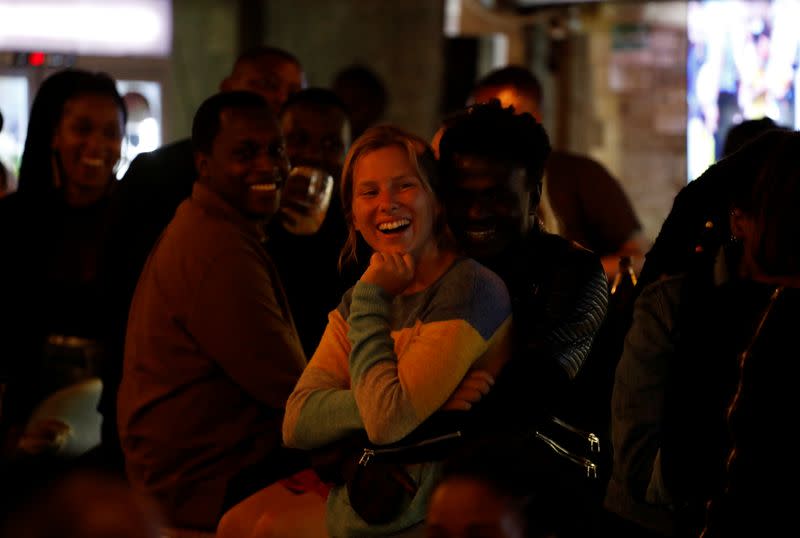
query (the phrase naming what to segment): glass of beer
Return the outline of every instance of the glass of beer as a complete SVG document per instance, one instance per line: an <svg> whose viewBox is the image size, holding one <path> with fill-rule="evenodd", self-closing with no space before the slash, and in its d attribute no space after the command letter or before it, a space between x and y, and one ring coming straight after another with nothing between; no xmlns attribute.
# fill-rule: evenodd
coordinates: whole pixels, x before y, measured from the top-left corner
<svg viewBox="0 0 800 538"><path fill-rule="evenodd" d="M334 181L332 176L322 169L309 166L295 166L291 171L282 190L281 203L282 222L285 229L296 235L310 235L316 233L324 221L330 202Z"/></svg>

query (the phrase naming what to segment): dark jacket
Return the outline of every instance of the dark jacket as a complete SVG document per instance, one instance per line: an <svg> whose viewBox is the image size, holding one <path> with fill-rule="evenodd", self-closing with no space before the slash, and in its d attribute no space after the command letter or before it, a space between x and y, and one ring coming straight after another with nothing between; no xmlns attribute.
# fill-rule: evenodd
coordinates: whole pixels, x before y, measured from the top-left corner
<svg viewBox="0 0 800 538"><path fill-rule="evenodd" d="M508 258L487 263L488 267L498 273L507 285L512 301L514 321L514 347L512 360L504 367L486 401L486 407L490 409L496 405L504 409L518 410L522 401L534 413L557 413L563 408L570 396L568 391L569 381L577 376L589 354L594 339L606 314L608 303L607 280L598 256L574 243L556 235L534 230L516 249L510 249ZM518 420L516 413L511 420Z"/></svg>
<svg viewBox="0 0 800 538"><path fill-rule="evenodd" d="M108 239L105 251L102 276L106 305L105 334L108 357L102 372L104 388L98 410L103 414L103 443L108 448L118 445L115 410L116 392L121 376L125 332L130 304L139 276L149 253L161 233L172 218L178 205L189 196L197 175L194 164L191 140L185 139L136 157L117 187L112 200L112 219L109 224Z"/></svg>
<svg viewBox="0 0 800 538"><path fill-rule="evenodd" d="M56 340L63 342L62 336L97 341L102 340L104 311L100 281L100 262L109 210L109 198L105 197L90 206L78 208L68 206L57 191L32 196L16 192L0 201L0 228L4 233L0 270L0 282L4 283L0 307L0 377L10 381L4 414L8 420L23 420L40 398L65 385L95 373L101 359L99 349L94 348L89 356L80 351L72 354L65 346L48 344ZM62 352L71 354L68 359Z"/></svg>
<svg viewBox="0 0 800 538"><path fill-rule="evenodd" d="M731 531L751 530L740 535L762 535L767 526L790 520L789 512L776 509L785 500L780 483L792 483L800 474L786 458L793 450L789 437L781 433L795 418L797 406L792 395L800 369L797 365L794 334L797 327L798 290L785 290L773 305L757 338L753 339L776 287L753 282L739 281L724 284L707 293L703 300L684 300L681 334L667 380L661 461L665 485L675 500L680 530L692 535L709 522L716 527L716 536L732 536ZM708 499L714 499L713 520L707 520L706 509ZM739 368L742 353L753 344L744 369ZM735 407L733 402L738 390L739 395Z"/></svg>

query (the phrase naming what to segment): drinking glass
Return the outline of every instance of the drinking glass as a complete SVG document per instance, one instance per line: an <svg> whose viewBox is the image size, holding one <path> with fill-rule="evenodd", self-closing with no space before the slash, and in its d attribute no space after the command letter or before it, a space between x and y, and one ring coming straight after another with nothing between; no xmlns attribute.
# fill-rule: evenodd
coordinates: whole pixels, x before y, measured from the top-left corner
<svg viewBox="0 0 800 538"><path fill-rule="evenodd" d="M295 166L290 172L282 191L281 200L284 228L295 235L310 235L317 232L325 218L330 203L334 181L332 176L322 169L309 166Z"/></svg>

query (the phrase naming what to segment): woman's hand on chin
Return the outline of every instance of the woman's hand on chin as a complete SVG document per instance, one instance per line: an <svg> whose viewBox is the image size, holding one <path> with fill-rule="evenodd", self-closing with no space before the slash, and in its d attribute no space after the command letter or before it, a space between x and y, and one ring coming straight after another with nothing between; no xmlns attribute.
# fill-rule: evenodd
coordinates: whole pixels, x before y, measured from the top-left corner
<svg viewBox="0 0 800 538"><path fill-rule="evenodd" d="M415 263L413 257L406 253L387 253L375 252L371 257L369 266L361 277L362 281L380 286L388 295L395 296L401 294L413 281L415 270Z"/></svg>

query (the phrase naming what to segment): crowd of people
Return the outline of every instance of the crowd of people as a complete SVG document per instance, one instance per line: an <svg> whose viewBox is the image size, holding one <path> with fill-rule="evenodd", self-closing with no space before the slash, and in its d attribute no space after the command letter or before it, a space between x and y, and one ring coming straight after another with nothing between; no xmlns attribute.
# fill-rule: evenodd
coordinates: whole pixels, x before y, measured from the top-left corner
<svg viewBox="0 0 800 538"><path fill-rule="evenodd" d="M790 436L768 435L788 428L794 373L790 341L800 270L800 231L793 217L800 202L799 134L768 121L749 122L732 135L725 157L679 193L652 249L621 186L603 166L586 157L554 150L541 120L542 87L531 72L517 65L502 68L477 81L464 108L444 118L432 140L381 121L390 94L364 65L345 69L329 88L307 87L301 61L282 49L261 47L242 53L218 90L196 109L190 137L136 157L120 181L115 176L128 111L111 77L70 68L46 78L33 101L17 191L0 200L0 227L8 231L0 277L7 285L0 307L0 528L17 536L50 536L57 523L61 536L217 537L484 536L521 537L665 536L676 538L773 534L791 525L793 496L780 494L775 481L798 473L787 461ZM610 283L622 257L644 262L634 294L614 298ZM104 520L92 503L113 514Z"/></svg>

